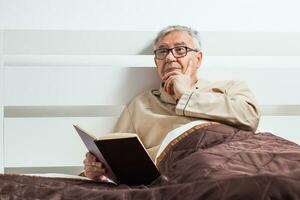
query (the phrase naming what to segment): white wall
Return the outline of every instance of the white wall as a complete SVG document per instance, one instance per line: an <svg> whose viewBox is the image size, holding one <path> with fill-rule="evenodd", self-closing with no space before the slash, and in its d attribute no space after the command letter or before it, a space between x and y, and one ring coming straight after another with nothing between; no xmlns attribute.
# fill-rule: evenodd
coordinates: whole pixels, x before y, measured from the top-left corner
<svg viewBox="0 0 300 200"><path fill-rule="evenodd" d="M300 31L300 14L299 9L300 5L300 1L296 0L245 0L241 1L237 0L189 0L185 1L179 0L169 0L165 1L159 0L129 0L127 1L115 0L16 0L0 0L0 29L61 29L68 30L73 29L80 30L84 29L101 30L132 30L155 31L169 24L183 24L192 26L202 31L273 31L296 32Z"/></svg>
<svg viewBox="0 0 300 200"><path fill-rule="evenodd" d="M3 100L4 94L4 85L3 87L4 79L4 75L3 58L2 53L3 53L2 49L3 47L3 43L2 45L3 39L3 33L0 29L0 173L4 171L4 148L2 148L4 144L3 135L4 137L3 130L3 110L4 98Z"/></svg>

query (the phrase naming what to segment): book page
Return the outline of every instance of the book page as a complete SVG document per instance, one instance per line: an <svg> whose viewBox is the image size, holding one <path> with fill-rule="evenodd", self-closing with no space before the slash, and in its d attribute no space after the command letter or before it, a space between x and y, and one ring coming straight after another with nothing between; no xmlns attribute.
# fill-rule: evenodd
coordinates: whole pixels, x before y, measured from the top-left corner
<svg viewBox="0 0 300 200"><path fill-rule="evenodd" d="M131 133L109 133L111 134L107 134L102 136L97 139L99 140L114 139L122 138L125 138L138 137L137 134Z"/></svg>

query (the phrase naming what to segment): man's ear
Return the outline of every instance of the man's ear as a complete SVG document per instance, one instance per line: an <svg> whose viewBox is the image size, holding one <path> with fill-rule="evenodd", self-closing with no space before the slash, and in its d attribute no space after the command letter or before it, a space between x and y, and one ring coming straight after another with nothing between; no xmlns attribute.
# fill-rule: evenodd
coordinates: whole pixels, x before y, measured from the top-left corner
<svg viewBox="0 0 300 200"><path fill-rule="evenodd" d="M160 77L157 64L157 61L154 57L154 61L156 66L156 68L157 73Z"/></svg>
<svg viewBox="0 0 300 200"><path fill-rule="evenodd" d="M199 68L202 62L203 55L201 51L199 52L197 52L197 70Z"/></svg>
<svg viewBox="0 0 300 200"><path fill-rule="evenodd" d="M157 69L157 61L154 56L153 58Z"/></svg>

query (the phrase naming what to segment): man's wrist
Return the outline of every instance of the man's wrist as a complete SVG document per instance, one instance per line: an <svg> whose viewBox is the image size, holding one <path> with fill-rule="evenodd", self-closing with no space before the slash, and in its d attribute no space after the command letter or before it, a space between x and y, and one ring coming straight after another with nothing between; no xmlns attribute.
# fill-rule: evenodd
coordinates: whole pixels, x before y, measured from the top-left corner
<svg viewBox="0 0 300 200"><path fill-rule="evenodd" d="M185 115L185 110L191 97L193 93L193 90L190 90L186 92L177 100L176 101L177 105L176 106L175 111L177 115Z"/></svg>

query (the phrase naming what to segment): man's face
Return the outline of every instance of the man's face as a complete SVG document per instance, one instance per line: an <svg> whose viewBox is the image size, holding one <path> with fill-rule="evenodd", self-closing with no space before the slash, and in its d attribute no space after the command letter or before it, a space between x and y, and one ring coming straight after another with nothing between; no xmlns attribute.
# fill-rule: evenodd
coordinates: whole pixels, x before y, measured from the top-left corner
<svg viewBox="0 0 300 200"><path fill-rule="evenodd" d="M177 71L184 74L186 71L189 64L190 64L191 70L191 77L194 82L198 81L197 80L197 70L199 67L201 63L202 57L202 53L200 52L188 51L190 52L187 52L186 56L179 58L174 57L174 56L171 51L165 58L161 60L161 59L154 58L158 73L160 78L162 79L165 74L172 71ZM155 49L167 48L171 48L179 46L183 46L188 47L192 49L196 49L195 48L192 37L187 33L183 31L176 31L170 33L159 39L155 46Z"/></svg>

